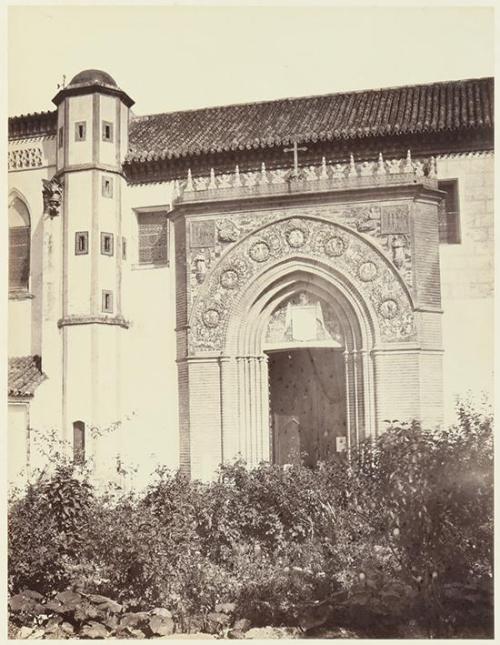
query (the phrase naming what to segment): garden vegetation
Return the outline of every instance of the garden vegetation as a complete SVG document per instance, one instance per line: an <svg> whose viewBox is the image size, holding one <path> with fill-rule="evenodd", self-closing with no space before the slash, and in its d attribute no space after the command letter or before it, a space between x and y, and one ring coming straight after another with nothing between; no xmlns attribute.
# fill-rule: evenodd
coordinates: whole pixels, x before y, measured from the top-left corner
<svg viewBox="0 0 500 645"><path fill-rule="evenodd" d="M361 637L492 637L493 467L492 416L463 404L458 406L459 424L447 431L427 432L417 424L394 424L374 442L364 442L358 449L315 467L263 465L249 471L239 462L221 467L216 481L209 483L191 481L181 474L160 470L148 488L139 494L110 486L99 492L79 469L59 459L50 475L42 476L22 491L12 491L9 507L9 589L11 600L27 592L40 599L15 612L11 603L11 618L18 626L35 624L37 612L52 615L42 604L59 592L67 590L81 594L97 594L113 600L125 612L142 612L157 608L166 608L177 632L204 631L219 606L231 604L232 624L237 620L246 626L295 626L307 637L326 627L343 627ZM104 633L119 636L120 622L115 617ZM90 618L82 612L73 629L82 629ZM212 631L227 635L228 623L222 620Z"/></svg>

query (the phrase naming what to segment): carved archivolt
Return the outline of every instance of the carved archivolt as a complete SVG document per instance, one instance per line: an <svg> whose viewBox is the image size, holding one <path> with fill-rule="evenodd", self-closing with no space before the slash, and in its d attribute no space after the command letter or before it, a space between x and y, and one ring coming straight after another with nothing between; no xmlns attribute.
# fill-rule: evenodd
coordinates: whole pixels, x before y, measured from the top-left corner
<svg viewBox="0 0 500 645"><path fill-rule="evenodd" d="M355 286L374 312L377 319L381 340L386 342L411 341L415 336L415 325L411 301L395 268L370 244L360 236L333 222L311 218L302 217L279 220L256 231L233 246L210 270L194 301L190 318L190 351L194 353L223 350L226 327L234 305L242 288L268 268L278 262L298 255L319 260L347 278Z"/></svg>
<svg viewBox="0 0 500 645"><path fill-rule="evenodd" d="M384 206L374 205L367 206L351 206L334 213L334 218L356 231L372 238L387 258L393 262L408 286L412 286L413 279L412 268L412 259L409 228L401 225L402 222L409 222L408 204ZM387 220L388 215L393 226L384 228L382 224L382 213Z"/></svg>

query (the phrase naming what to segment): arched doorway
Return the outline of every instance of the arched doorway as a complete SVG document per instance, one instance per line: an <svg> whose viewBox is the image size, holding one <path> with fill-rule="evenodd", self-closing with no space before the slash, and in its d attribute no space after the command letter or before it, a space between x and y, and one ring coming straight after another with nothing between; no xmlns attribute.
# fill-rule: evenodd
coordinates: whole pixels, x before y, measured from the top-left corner
<svg viewBox="0 0 500 645"><path fill-rule="evenodd" d="M250 465L269 460L279 463L303 461L310 464L327 458L334 452L345 450L361 439L374 433L373 367L371 363L370 352L374 342L369 310L350 283L328 268L309 258L293 258L276 266L261 276L244 294L239 304L239 312L228 324L225 369L222 381L222 426L238 428L237 437L227 432L227 440L223 440L226 454L242 454ZM237 406L233 405L236 396Z"/></svg>
<svg viewBox="0 0 500 645"><path fill-rule="evenodd" d="M309 466L330 458L333 453L345 450L347 446L347 412L346 379L344 365L345 340L342 325L334 307L305 289L291 296L274 310L270 316L265 335L264 350L268 357L270 426L270 455L273 462L281 464L305 462Z"/></svg>
<svg viewBox="0 0 500 645"><path fill-rule="evenodd" d="M302 409L284 410L284 425L301 453L302 447L296 436L302 431L308 459L314 462L384 430L386 418L419 418L424 384L420 375L425 358L418 343L417 319L410 291L390 260L370 240L338 223L315 217L285 217L256 228L213 259L207 273L191 279L191 300L178 300L178 364L181 455L182 467L194 477L212 478L219 464L241 456L250 467L262 461L289 461L289 449L275 444L276 413L281 395L276 389L275 373L286 370L283 361L292 360L291 373L303 368L304 380L317 379L317 392L298 392L317 401L306 400ZM274 316L290 305L296 329L293 348L284 337L273 343L268 334ZM310 337L299 329L310 329L319 302L321 324L326 324L325 316L335 318L340 337L334 342L331 330L330 338ZM324 409L317 419L305 413L306 406ZM312 311L300 311L300 298L307 300ZM327 427L327 422L332 415L337 420ZM317 434L327 432L325 441ZM286 359L277 355L286 351Z"/></svg>

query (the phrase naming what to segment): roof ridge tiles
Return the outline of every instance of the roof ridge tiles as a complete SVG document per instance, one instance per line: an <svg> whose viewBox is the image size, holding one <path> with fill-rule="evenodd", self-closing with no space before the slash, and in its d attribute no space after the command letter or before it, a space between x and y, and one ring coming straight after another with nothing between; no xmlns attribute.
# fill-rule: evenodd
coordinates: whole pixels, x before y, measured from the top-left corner
<svg viewBox="0 0 500 645"><path fill-rule="evenodd" d="M184 109L162 112L157 112L143 115L131 114L131 120L137 122L137 121L146 120L163 115L167 115L172 116L176 114L183 114L196 112L209 111L234 107L243 107L277 103L281 101L288 101L293 102L304 99L318 99L330 97L364 93L381 92L411 88L440 86L454 84L463 84L476 81L494 81L494 76L483 76L481 77L475 77L442 81L434 81L427 83L420 83L403 85L387 86L354 90L342 90L335 92L320 94L303 95L292 97L284 97L272 99L265 99L258 101L247 101ZM20 119L33 117L55 115L58 110L47 110L43 111L8 116L8 119Z"/></svg>
<svg viewBox="0 0 500 645"><path fill-rule="evenodd" d="M261 148L283 146L295 141L302 143L324 141L360 139L434 132L441 132L491 127L493 120L493 77L475 78L337 92L325 94L283 98L247 103L237 103L144 115L131 115L129 133L129 150L125 164L217 154L232 151L249 151ZM9 118L9 125L13 138L33 133L55 133L55 110Z"/></svg>
<svg viewBox="0 0 500 645"><path fill-rule="evenodd" d="M172 116L177 114L200 113L206 111L210 112L232 108L257 106L269 104L276 104L280 102L294 102L302 100L328 98L356 94L362 94L373 93L424 87L428 88L436 86L455 84L463 84L476 81L494 81L494 76L485 76L483 77L473 77L465 79L460 79L441 81L424 82L420 83L353 90L342 90L328 93L283 97L272 99L265 99L258 101L246 101L184 109L140 115L133 115L132 120L136 121L141 120L147 120L164 115Z"/></svg>

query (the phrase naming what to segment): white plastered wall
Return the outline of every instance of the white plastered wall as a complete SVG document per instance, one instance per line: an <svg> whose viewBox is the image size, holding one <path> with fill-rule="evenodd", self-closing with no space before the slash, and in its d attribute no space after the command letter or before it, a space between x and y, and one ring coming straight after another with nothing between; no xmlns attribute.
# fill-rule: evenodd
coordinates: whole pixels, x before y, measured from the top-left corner
<svg viewBox="0 0 500 645"><path fill-rule="evenodd" d="M36 390L34 398L21 405L17 403L8 405L9 474L17 470L17 459L22 449L25 459L27 454L26 436L28 420L31 429L30 462L32 469L41 466L41 458L33 442L34 437L53 431L61 432L62 349L57 321L60 316L61 244L61 217L56 217L48 221L43 212L42 179L50 179L55 173L55 136L46 136L9 142L9 151L39 148L43 165L37 167L10 169L8 178L9 190L16 192L28 205L31 221L30 276L29 292L31 297L22 300L8 299L8 353L9 357L32 355L42 356L42 369L47 377ZM24 425L21 439L20 424Z"/></svg>
<svg viewBox="0 0 500 645"><path fill-rule="evenodd" d="M455 421L455 402L457 398L464 398L469 392L479 401L484 391L492 402L493 388L494 347L493 341L494 329L493 323L494 303L493 298L494 276L494 204L493 200L494 172L494 161L492 152L447 155L438 158L438 179L458 179L461 238L461 244L440 244L440 255L442 288L444 360L443 364L444 384L445 422L450 423Z"/></svg>
<svg viewBox="0 0 500 645"><path fill-rule="evenodd" d="M9 485L21 485L26 481L28 452L27 447L28 420L29 416L28 411L28 404L24 403L9 403L8 408L8 429L7 438L8 460L8 479Z"/></svg>
<svg viewBox="0 0 500 645"><path fill-rule="evenodd" d="M133 485L139 487L147 484L152 470L160 464L176 470L179 465L179 438L177 372L175 340L175 264L173 226L169 231L169 265L164 267L145 267L138 264L139 241L137 211L159 210L164 211L168 209L171 197L171 186L167 183L152 184L126 187L124 191L123 208L123 234L127 239L127 259L124 264L123 279L123 315L130 323L130 327L123 335L122 367L123 375L123 457L125 466L136 466L137 470L133 477Z"/></svg>

